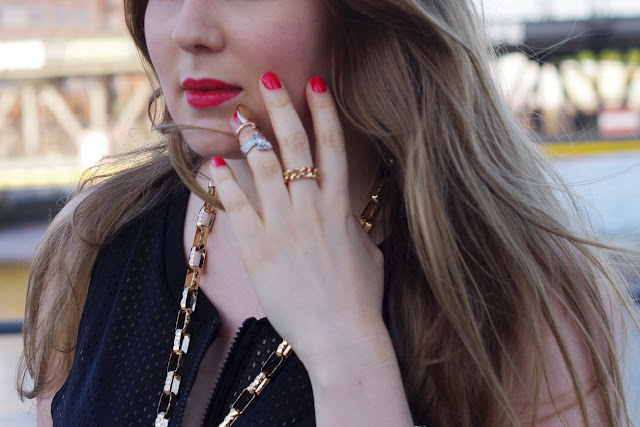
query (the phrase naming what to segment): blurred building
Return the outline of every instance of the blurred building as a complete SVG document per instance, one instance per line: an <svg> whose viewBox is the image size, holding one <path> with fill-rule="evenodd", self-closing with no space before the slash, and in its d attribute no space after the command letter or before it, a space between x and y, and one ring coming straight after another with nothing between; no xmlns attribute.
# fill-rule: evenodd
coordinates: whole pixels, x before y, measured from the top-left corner
<svg viewBox="0 0 640 427"><path fill-rule="evenodd" d="M0 9L0 40L67 38L74 38L84 36L91 36L121 34L125 31L122 15L122 0L3 0Z"/></svg>
<svg viewBox="0 0 640 427"><path fill-rule="evenodd" d="M597 18L581 21L548 21L523 23L521 38L498 43L499 58L496 64L497 74L512 109L520 119L523 126L548 141L612 140L626 140L640 138L640 18Z"/></svg>
<svg viewBox="0 0 640 427"><path fill-rule="evenodd" d="M104 155L128 149L149 139L150 133L145 111L152 90L141 67L135 47L126 33L122 0L2 0L0 11L0 130L0 189L68 185L76 182L82 170L94 163ZM139 129L135 139L131 139L131 129Z"/></svg>
<svg viewBox="0 0 640 427"><path fill-rule="evenodd" d="M26 219L23 208L26 202L34 211L42 204L45 218L52 213L51 204L65 192L72 191L82 171L105 155L126 150L147 142L151 137L146 111L151 89L140 63L135 47L128 36L124 22L122 0L1 0L0 11L0 229L21 218Z"/></svg>

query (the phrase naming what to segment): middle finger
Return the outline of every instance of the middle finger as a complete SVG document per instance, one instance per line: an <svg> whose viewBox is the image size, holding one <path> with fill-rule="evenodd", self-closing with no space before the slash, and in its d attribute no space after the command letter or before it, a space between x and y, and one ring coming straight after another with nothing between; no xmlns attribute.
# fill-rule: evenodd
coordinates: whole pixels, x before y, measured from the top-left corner
<svg viewBox="0 0 640 427"><path fill-rule="evenodd" d="M262 94L279 147L282 160L283 169L288 170L306 167L312 169L314 165L309 144L309 139L306 131L287 92L276 75L271 72L262 75L261 84ZM292 204L299 200L305 203L311 198L316 197L319 191L316 179L301 178L288 183Z"/></svg>

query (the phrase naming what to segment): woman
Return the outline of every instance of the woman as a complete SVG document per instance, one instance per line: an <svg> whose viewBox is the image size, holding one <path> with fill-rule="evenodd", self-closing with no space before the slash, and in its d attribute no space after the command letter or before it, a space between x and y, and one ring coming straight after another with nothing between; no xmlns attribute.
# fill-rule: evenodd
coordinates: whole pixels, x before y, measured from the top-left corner
<svg viewBox="0 0 640 427"><path fill-rule="evenodd" d="M336 425L619 425L629 422L622 389L615 338L617 314L625 297L598 244L586 237L575 209L566 209L567 194L530 139L515 124L491 78L488 51L477 17L468 1L297 0L207 1L125 0L127 24L158 89L150 111L160 111L153 123L166 135L159 145L133 153L144 160L113 176L93 175L53 223L39 249L32 268L25 325L25 361L36 387L22 395L38 398L38 424L121 425ZM215 198L206 190L210 178L218 191Z"/></svg>

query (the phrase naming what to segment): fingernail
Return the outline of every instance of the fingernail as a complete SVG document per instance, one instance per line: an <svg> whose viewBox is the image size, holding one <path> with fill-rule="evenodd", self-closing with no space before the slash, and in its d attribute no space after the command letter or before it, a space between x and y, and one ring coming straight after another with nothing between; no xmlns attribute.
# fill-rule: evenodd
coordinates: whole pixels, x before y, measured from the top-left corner
<svg viewBox="0 0 640 427"><path fill-rule="evenodd" d="M311 79L310 83L311 83L312 90L317 93L325 93L327 90L326 85L324 81L321 77L317 76L316 76Z"/></svg>
<svg viewBox="0 0 640 427"><path fill-rule="evenodd" d="M218 167L225 166L226 164L225 160L222 157L218 156L217 156L212 159L213 166L217 168Z"/></svg>
<svg viewBox="0 0 640 427"><path fill-rule="evenodd" d="M262 77L262 82L265 87L270 90L273 90L281 88L282 86L276 74L272 72L266 72Z"/></svg>
<svg viewBox="0 0 640 427"><path fill-rule="evenodd" d="M241 104L239 104L234 115L234 118L242 124L250 122L254 121L253 120L250 110L245 106Z"/></svg>

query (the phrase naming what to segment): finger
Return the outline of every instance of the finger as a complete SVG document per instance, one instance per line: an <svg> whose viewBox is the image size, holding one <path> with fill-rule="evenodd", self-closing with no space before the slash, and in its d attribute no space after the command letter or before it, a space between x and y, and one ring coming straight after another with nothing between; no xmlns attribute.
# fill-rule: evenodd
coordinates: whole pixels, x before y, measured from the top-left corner
<svg viewBox="0 0 640 427"><path fill-rule="evenodd" d="M210 170L211 177L216 189L218 196L224 207L225 211L229 216L232 225L241 247L246 248L249 243L254 241L263 231L262 221L246 195L237 182L231 170L222 157L216 157L211 161Z"/></svg>
<svg viewBox="0 0 640 427"><path fill-rule="evenodd" d="M278 143L284 169L290 170L305 167L313 168L313 161L309 145L309 140L305 129L292 103L287 91L274 73L269 72L263 75L261 81L261 91ZM317 182L312 179L302 178L288 183L292 204L301 201L306 204L310 198L316 197L319 193Z"/></svg>
<svg viewBox="0 0 640 427"><path fill-rule="evenodd" d="M245 155L253 173L257 193L262 206L263 220L272 224L283 223L288 216L291 206L291 200L282 176L282 169L279 161L273 149L257 145ZM255 129L251 126L245 126L237 136L241 147L246 147L250 141L258 139L270 146L270 144L259 129ZM251 114L247 107L240 105L232 120L233 130L237 129L245 123L254 123Z"/></svg>
<svg viewBox="0 0 640 427"><path fill-rule="evenodd" d="M317 165L322 172L322 193L328 195L348 209L349 203L348 174L347 160L343 130L333 98L327 88L323 79L316 76L311 79L307 86L307 97L312 117L316 142Z"/></svg>

